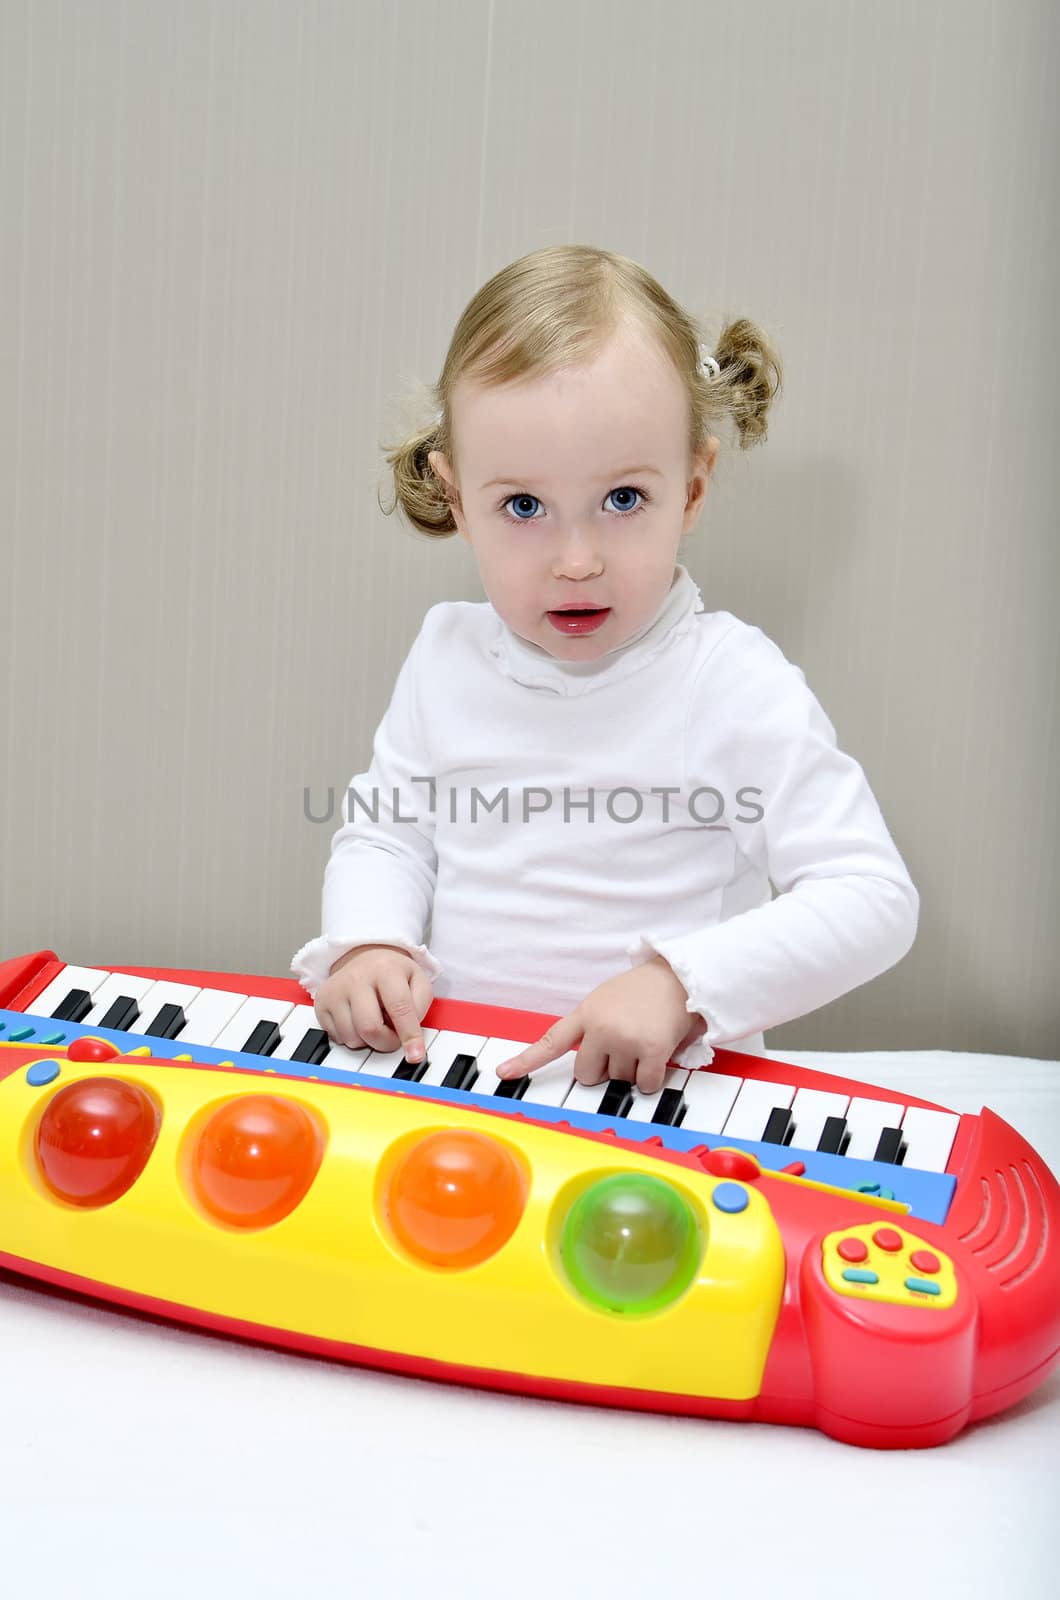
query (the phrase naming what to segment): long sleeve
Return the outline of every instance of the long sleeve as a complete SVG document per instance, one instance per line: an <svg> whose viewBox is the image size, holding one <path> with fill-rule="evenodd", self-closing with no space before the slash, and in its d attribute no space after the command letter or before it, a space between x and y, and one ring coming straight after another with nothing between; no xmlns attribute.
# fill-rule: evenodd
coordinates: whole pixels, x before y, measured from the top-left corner
<svg viewBox="0 0 1060 1600"><path fill-rule="evenodd" d="M356 946L368 943L394 944L407 950L433 981L444 969L421 941L431 916L437 873L429 757L418 706L417 684L421 663L422 629L399 672L390 704L376 732L369 770L353 776L342 803L343 824L333 837L322 890L322 935L300 948L290 967L312 997L339 957Z"/></svg>
<svg viewBox="0 0 1060 1600"><path fill-rule="evenodd" d="M725 784L726 795L747 787L743 815L754 805L762 810L760 820L731 822L738 849L777 889L777 898L708 927L670 937L664 928L646 932L626 950L634 966L658 953L668 961L688 992L687 1011L701 1015L708 1027L698 1059L710 1059L710 1045L722 1045L811 1012L888 970L908 952L915 938L920 900L859 763L837 748L835 730L798 669L756 628L726 639L701 670L692 692L687 733L687 773L690 787Z"/></svg>

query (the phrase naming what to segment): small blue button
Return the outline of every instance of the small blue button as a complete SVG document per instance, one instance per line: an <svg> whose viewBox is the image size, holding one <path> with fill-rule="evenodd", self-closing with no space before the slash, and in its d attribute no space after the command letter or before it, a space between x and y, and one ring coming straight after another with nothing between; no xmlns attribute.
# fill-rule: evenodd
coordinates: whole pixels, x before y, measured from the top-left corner
<svg viewBox="0 0 1060 1600"><path fill-rule="evenodd" d="M33 1038L35 1031L34 1027L24 1026L13 1031L10 1036L11 1042L22 1042Z"/></svg>
<svg viewBox="0 0 1060 1600"><path fill-rule="evenodd" d="M59 1063L54 1060L41 1060L30 1065L26 1071L26 1081L32 1086L42 1086L52 1081L59 1075L60 1069Z"/></svg>
<svg viewBox="0 0 1060 1600"><path fill-rule="evenodd" d="M846 1268L842 1274L843 1279L849 1282L870 1284L879 1282L878 1274L870 1269L856 1268Z"/></svg>
<svg viewBox="0 0 1060 1600"><path fill-rule="evenodd" d="M741 1212L748 1206L749 1202L747 1191L742 1185L726 1181L717 1185L712 1196L714 1206L722 1212L733 1214Z"/></svg>
<svg viewBox="0 0 1060 1600"><path fill-rule="evenodd" d="M938 1296L941 1292L941 1285L937 1282L915 1277L910 1277L905 1280L905 1288Z"/></svg>

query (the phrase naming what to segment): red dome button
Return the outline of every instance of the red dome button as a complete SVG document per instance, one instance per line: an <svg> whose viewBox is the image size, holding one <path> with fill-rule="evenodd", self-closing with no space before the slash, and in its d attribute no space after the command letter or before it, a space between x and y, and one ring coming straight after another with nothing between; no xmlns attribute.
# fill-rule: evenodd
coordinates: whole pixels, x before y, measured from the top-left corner
<svg viewBox="0 0 1060 1600"><path fill-rule="evenodd" d="M97 1063L117 1057L120 1053L119 1048L111 1042L94 1036L83 1035L71 1042L66 1051L68 1059L79 1062Z"/></svg>
<svg viewBox="0 0 1060 1600"><path fill-rule="evenodd" d="M884 1227L876 1230L873 1235L873 1241L879 1248L889 1252L898 1251L902 1246L902 1239L900 1234L893 1229Z"/></svg>
<svg viewBox="0 0 1060 1600"><path fill-rule="evenodd" d="M754 1156L741 1150L719 1148L710 1151L702 1160L702 1164L706 1170L715 1176L751 1182L755 1181L760 1174L761 1168Z"/></svg>
<svg viewBox="0 0 1060 1600"><path fill-rule="evenodd" d="M940 1270L940 1262L938 1257L930 1251L924 1250L917 1250L912 1253L910 1260L914 1269L921 1273L934 1274Z"/></svg>
<svg viewBox="0 0 1060 1600"><path fill-rule="evenodd" d="M844 1260L850 1262L858 1262L866 1259L868 1252L867 1246L861 1239L849 1237L840 1241L838 1248L838 1254Z"/></svg>

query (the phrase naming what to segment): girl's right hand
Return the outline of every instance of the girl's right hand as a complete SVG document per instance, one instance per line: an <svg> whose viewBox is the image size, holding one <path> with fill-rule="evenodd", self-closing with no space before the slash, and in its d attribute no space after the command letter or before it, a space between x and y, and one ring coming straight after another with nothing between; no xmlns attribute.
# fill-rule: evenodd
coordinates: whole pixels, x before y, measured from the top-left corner
<svg viewBox="0 0 1060 1600"><path fill-rule="evenodd" d="M413 1063L424 1059L425 1046L419 1023L432 1001L431 979L409 954L395 946L380 945L357 946L335 962L315 997L315 1011L321 1026L333 1040L353 1049L366 1046L385 1053L403 1046L406 1058Z"/></svg>

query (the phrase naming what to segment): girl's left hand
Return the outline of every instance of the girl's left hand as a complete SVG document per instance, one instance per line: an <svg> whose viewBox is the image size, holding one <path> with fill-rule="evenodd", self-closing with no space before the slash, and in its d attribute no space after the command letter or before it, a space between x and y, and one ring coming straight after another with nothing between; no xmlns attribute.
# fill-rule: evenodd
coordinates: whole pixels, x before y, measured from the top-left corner
<svg viewBox="0 0 1060 1600"><path fill-rule="evenodd" d="M600 984L571 1012L555 1023L540 1039L497 1069L499 1078L514 1078L539 1069L579 1044L574 1071L575 1079L590 1086L609 1078L631 1082L646 1095L661 1089L673 1051L707 1032L704 1020L687 1012L687 992L666 960L659 955Z"/></svg>

